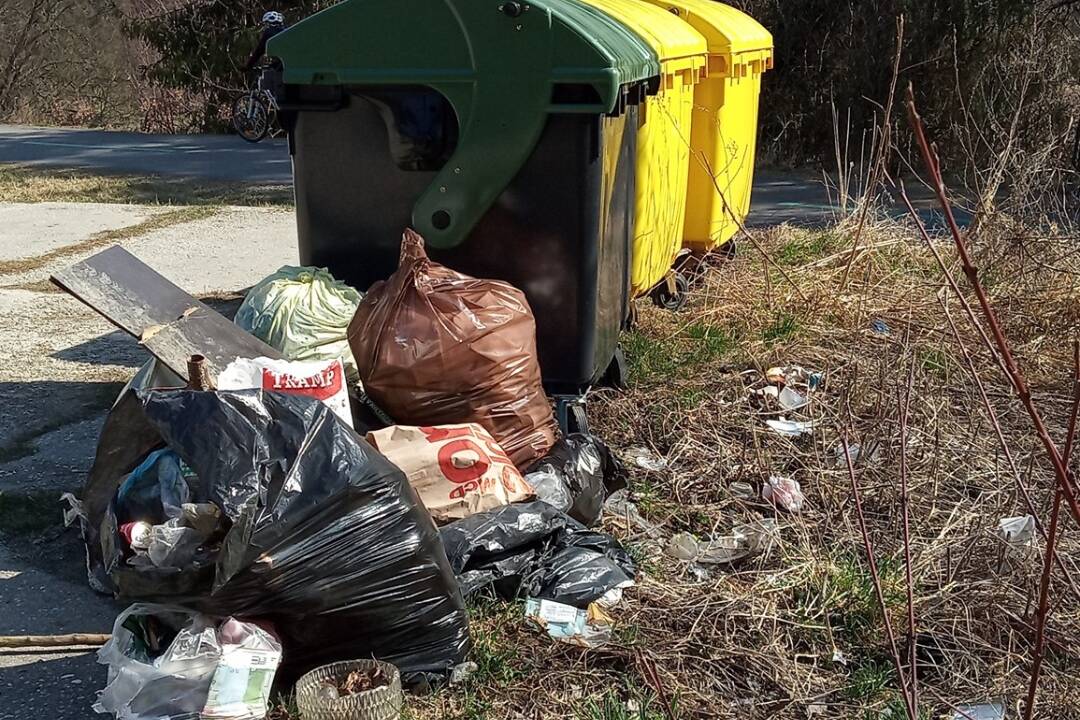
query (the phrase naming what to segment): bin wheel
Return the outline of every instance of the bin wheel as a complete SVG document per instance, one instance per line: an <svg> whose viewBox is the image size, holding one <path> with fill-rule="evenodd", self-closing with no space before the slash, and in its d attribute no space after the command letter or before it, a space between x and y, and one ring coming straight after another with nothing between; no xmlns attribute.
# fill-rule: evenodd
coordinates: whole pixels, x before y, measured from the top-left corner
<svg viewBox="0 0 1080 720"><path fill-rule="evenodd" d="M689 280L685 275L679 272L675 272L672 277L673 283L664 282L651 291L650 296L656 306L673 312L681 309L688 302ZM669 287L673 284L674 288Z"/></svg>
<svg viewBox="0 0 1080 720"><path fill-rule="evenodd" d="M628 389L628 370L625 355L621 346L616 348L613 358L600 381L603 386L622 391Z"/></svg>
<svg viewBox="0 0 1080 720"><path fill-rule="evenodd" d="M567 426L566 430L567 434L580 433L589 433L589 425L585 405L578 403L574 403L567 406Z"/></svg>

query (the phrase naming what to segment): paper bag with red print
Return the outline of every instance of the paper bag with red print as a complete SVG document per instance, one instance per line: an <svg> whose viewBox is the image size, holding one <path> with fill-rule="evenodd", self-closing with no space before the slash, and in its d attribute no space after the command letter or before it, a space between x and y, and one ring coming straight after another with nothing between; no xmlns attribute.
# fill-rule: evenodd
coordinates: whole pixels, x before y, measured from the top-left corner
<svg viewBox="0 0 1080 720"><path fill-rule="evenodd" d="M533 495L532 488L488 432L475 423L429 427L393 426L368 433L367 440L402 471L436 522L448 522L510 503L527 499Z"/></svg>

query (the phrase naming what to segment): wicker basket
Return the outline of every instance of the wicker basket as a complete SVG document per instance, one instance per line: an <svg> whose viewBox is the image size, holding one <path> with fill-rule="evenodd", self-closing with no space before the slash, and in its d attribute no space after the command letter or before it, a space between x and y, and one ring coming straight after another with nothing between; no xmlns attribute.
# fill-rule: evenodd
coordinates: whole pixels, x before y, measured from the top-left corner
<svg viewBox="0 0 1080 720"><path fill-rule="evenodd" d="M394 720L400 716L403 706L403 698L399 670L391 664L372 660L352 660L339 662L319 667L302 676L296 685L296 702L302 720ZM381 668L391 682L387 685L353 695L334 698L319 692L327 681L334 683L356 670L370 670L377 667Z"/></svg>

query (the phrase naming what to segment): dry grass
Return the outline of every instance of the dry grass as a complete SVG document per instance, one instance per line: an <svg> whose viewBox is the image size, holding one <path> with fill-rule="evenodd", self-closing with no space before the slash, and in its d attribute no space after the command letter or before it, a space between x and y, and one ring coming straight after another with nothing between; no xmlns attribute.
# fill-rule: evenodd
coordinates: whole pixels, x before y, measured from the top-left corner
<svg viewBox="0 0 1080 720"><path fill-rule="evenodd" d="M150 176L101 175L75 170L46 170L24 166L0 165L0 202L83 202L155 205L232 205L255 206L290 206L294 203L291 185L246 185L235 183L217 183L193 178Z"/></svg>
<svg viewBox="0 0 1080 720"><path fill-rule="evenodd" d="M797 283L805 299L751 251L705 271L688 308L674 315L641 304L638 326L623 339L633 370L629 392L597 391L589 405L595 432L617 448L646 444L669 462L662 473L634 468L633 487L641 512L669 533L724 534L731 526L754 518L776 516L781 538L768 555L717 571L701 582L662 552L663 545L609 520L606 524L641 560L640 582L618 609L618 642L594 652L568 648L526 627L518 605L493 604L476 607L472 626L480 670L469 683L409 701L411 718L639 718L904 718L904 713L854 515L848 475L833 453L850 404L854 442L881 447L876 460L857 468L890 616L902 639L906 625L898 466L897 392L915 364L908 450L912 503L912 544L923 716L951 718L954 704L1004 699L1013 718L1026 686L1040 560L1035 551L1019 558L996 536L999 519L1027 513L939 302L943 285L939 270L910 227L890 222L867 227L845 292L838 291L850 244L850 227L821 232L777 228L761 239ZM1052 231L1037 236L1000 222L973 242L993 297L1054 434L1063 435L1070 391L1070 341L1078 320L1075 240ZM1022 477L1045 519L1053 480L1025 415L952 297L947 304L996 409ZM1057 575L1038 718L1080 717L1076 649L1080 634L1080 606ZM813 435L793 442L766 429L767 409L747 399L766 368L790 363L823 372L826 379L804 416L819 421ZM739 500L728 488L736 480L760 486L773 473L800 481L808 503L800 515L781 514L763 502ZM1077 532L1069 527L1060 542L1061 557L1076 577ZM647 664L653 663L663 686L650 686ZM886 322L888 335L872 330L874 320Z"/></svg>
<svg viewBox="0 0 1080 720"><path fill-rule="evenodd" d="M137 224L98 232L83 240L60 247L33 257L9 260L0 260L0 276L24 273L39 269L58 259L89 252L127 239L139 237L153 231L210 217L218 212L218 208L211 206L189 206L172 209L155 214ZM35 289L48 290L47 284L29 283L28 284L8 286L26 289Z"/></svg>

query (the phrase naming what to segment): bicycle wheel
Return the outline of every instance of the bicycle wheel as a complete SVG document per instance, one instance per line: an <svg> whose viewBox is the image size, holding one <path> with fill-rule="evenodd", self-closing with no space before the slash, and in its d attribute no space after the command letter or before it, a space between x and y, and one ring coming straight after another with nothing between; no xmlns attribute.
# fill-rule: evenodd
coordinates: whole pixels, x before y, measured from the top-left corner
<svg viewBox="0 0 1080 720"><path fill-rule="evenodd" d="M249 93L236 98L233 104L232 113L232 125L241 138L249 142L255 143L260 141L267 135L270 125L270 114L267 101L255 94Z"/></svg>

